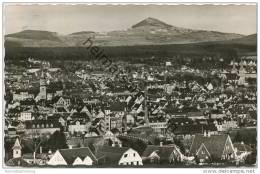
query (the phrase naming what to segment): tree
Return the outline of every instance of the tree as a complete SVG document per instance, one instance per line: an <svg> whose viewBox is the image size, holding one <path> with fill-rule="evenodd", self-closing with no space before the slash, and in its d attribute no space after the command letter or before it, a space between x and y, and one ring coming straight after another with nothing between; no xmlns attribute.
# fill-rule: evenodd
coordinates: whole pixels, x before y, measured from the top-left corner
<svg viewBox="0 0 260 174"><path fill-rule="evenodd" d="M247 156L245 160L245 164L251 165L256 164L256 159L257 153L258 152L254 151L252 153Z"/></svg>
<svg viewBox="0 0 260 174"><path fill-rule="evenodd" d="M242 137L239 132L237 132L234 138L234 142L241 142L242 141Z"/></svg>
<svg viewBox="0 0 260 174"><path fill-rule="evenodd" d="M49 149L52 149L50 150L54 151L58 149L61 149L68 148L66 141L66 139L65 135L63 131L55 131L50 137L48 141L48 145Z"/></svg>

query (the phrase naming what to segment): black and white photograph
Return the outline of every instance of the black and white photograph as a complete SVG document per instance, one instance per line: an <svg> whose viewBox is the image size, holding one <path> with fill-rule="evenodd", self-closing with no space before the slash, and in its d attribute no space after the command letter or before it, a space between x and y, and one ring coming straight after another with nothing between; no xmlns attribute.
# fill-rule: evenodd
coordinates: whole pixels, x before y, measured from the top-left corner
<svg viewBox="0 0 260 174"><path fill-rule="evenodd" d="M55 3L7 3L2 3L2 30L3 44L2 89L3 93L2 109L2 167L9 169L91 168L242 168L257 168L257 3L245 4L230 3L225 5L213 3L201 4L181 4L131 3L125 4ZM250 174L249 170L243 174Z"/></svg>

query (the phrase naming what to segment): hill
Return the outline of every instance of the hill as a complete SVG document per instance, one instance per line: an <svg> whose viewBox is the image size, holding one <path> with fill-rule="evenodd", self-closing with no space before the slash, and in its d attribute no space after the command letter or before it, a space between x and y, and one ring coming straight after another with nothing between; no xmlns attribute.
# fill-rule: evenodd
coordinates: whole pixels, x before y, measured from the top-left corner
<svg viewBox="0 0 260 174"><path fill-rule="evenodd" d="M154 18L149 17L141 21L134 25L130 28L126 30L121 30L112 31L104 33L88 31L82 31L73 33L66 35L59 35L54 32L45 31L29 30L22 31L17 33L5 35L5 39L6 45L13 46L19 45L23 47L78 47L83 46L82 44L87 38L91 37L95 45L104 46L124 46L147 45L154 45L177 44L183 44L204 42L221 41L231 40L238 39L243 37L243 35L232 33L224 33L215 31L195 30L184 28L174 26L166 23Z"/></svg>

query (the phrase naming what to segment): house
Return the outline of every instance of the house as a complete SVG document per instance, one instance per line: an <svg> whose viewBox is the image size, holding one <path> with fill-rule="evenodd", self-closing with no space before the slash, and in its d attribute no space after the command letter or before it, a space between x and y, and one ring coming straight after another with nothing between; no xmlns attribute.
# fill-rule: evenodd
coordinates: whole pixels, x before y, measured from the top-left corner
<svg viewBox="0 0 260 174"><path fill-rule="evenodd" d="M44 165L46 165L46 163L48 159L48 154L43 154L45 153L40 152L40 154L36 153L38 154L35 154L35 157L33 153L27 153L22 155L22 159L28 163L29 164Z"/></svg>
<svg viewBox="0 0 260 174"><path fill-rule="evenodd" d="M8 166L19 166L28 167L29 165L25 160L20 157L21 158L13 158L7 161L6 164Z"/></svg>
<svg viewBox="0 0 260 174"><path fill-rule="evenodd" d="M57 96L55 97L54 97L52 101L54 104L53 104L55 108L68 108L70 106L71 102L69 98L67 97Z"/></svg>
<svg viewBox="0 0 260 174"><path fill-rule="evenodd" d="M12 138L13 137L17 137L17 129L15 127L9 126L7 131L8 137Z"/></svg>
<svg viewBox="0 0 260 174"><path fill-rule="evenodd" d="M70 133L71 131L72 135L74 132L80 132L82 133L87 132L88 128L88 125L84 122L86 121L77 120L72 122L71 121L68 125L68 129Z"/></svg>
<svg viewBox="0 0 260 174"><path fill-rule="evenodd" d="M142 156L144 162L146 161L149 163L171 163L184 161L183 160L184 155L180 152L180 150L177 146L173 145L162 145L162 143L161 142L160 146L152 145L148 145L144 152Z"/></svg>
<svg viewBox="0 0 260 174"><path fill-rule="evenodd" d="M196 112L189 112L187 113L187 117L193 120L198 119L204 119L205 117L203 113L203 112L198 111Z"/></svg>
<svg viewBox="0 0 260 174"><path fill-rule="evenodd" d="M35 133L39 135L44 134L51 134L55 132L56 131L60 131L61 125L61 123L56 120L33 120L31 121L26 121L25 124L26 130L25 128L25 133L30 135L31 134L35 134Z"/></svg>
<svg viewBox="0 0 260 174"><path fill-rule="evenodd" d="M32 120L32 112L34 111L30 110L26 110L28 111L24 111L20 113L20 119L21 121L25 121Z"/></svg>
<svg viewBox="0 0 260 174"><path fill-rule="evenodd" d="M13 152L13 158L9 159L6 163L7 166L21 166L26 167L24 166L29 166L29 162L28 164L22 157L22 147L20 143L20 140L17 138L12 148Z"/></svg>
<svg viewBox="0 0 260 174"><path fill-rule="evenodd" d="M118 103L114 103L110 106L109 110L111 110L109 111L115 114L115 116L123 116L125 115L126 103L124 102L116 102Z"/></svg>
<svg viewBox="0 0 260 174"><path fill-rule="evenodd" d="M251 154L253 150L252 149L249 145L245 144L243 143L245 142L240 142L242 143L234 143L233 145L237 155L237 159L241 162L245 162L243 161L245 160L247 156Z"/></svg>
<svg viewBox="0 0 260 174"><path fill-rule="evenodd" d="M176 135L184 137L187 136L198 134L205 132L205 131L211 134L217 134L217 130L218 131L216 126L214 125L216 124L211 123L209 124L185 124L177 125L176 130L175 128L174 132Z"/></svg>
<svg viewBox="0 0 260 174"><path fill-rule="evenodd" d="M47 163L49 165L55 166L60 165L67 165L71 166L84 165L89 166L87 165L92 165L97 163L97 159L88 147L84 147L84 148L63 149L57 150Z"/></svg>
<svg viewBox="0 0 260 174"><path fill-rule="evenodd" d="M17 92L13 93L13 101L20 101L28 99L33 99L34 98L34 94L29 93L28 91L15 91Z"/></svg>
<svg viewBox="0 0 260 174"><path fill-rule="evenodd" d="M230 137L230 136L226 134L214 135L204 133L204 135L198 134L194 137L190 150L190 156L194 156L197 161L201 163L219 161L223 161L235 159L236 155L236 153Z"/></svg>
<svg viewBox="0 0 260 174"><path fill-rule="evenodd" d="M160 133L164 134L166 132L167 126L167 122L166 121L160 122L159 121L153 122L150 121L149 124L149 126L155 131L153 132Z"/></svg>
<svg viewBox="0 0 260 174"><path fill-rule="evenodd" d="M123 127L123 118L120 116L113 116L115 117L111 117L109 118L110 124L109 122L110 129L108 130L111 130L115 128L116 128L121 131L122 131ZM107 124L107 120L105 120L106 125Z"/></svg>
<svg viewBox="0 0 260 174"><path fill-rule="evenodd" d="M141 156L138 153L138 152L131 148L126 147L108 146L101 146L96 149L96 156L99 161L99 165L101 162L102 164L119 165L143 165Z"/></svg>
<svg viewBox="0 0 260 174"><path fill-rule="evenodd" d="M13 152L13 158L20 158L22 155L22 147L18 138L17 138L12 148Z"/></svg>

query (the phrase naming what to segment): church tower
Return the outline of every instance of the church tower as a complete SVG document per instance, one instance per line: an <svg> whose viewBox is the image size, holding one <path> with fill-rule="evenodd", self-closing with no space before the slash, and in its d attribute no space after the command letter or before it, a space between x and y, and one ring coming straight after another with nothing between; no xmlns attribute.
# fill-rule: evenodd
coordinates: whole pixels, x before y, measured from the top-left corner
<svg viewBox="0 0 260 174"><path fill-rule="evenodd" d="M20 158L21 156L21 152L22 148L20 144L19 139L17 138L14 145L12 149L13 149L13 158Z"/></svg>
<svg viewBox="0 0 260 174"><path fill-rule="evenodd" d="M42 70L42 72L40 80L40 93L39 93L41 97L39 98L43 99L47 99L47 88L46 79L44 74Z"/></svg>
<svg viewBox="0 0 260 174"><path fill-rule="evenodd" d="M239 76L240 77L239 80L239 84L242 85L246 82L245 77L246 79L246 71L243 66L244 65L240 65Z"/></svg>

